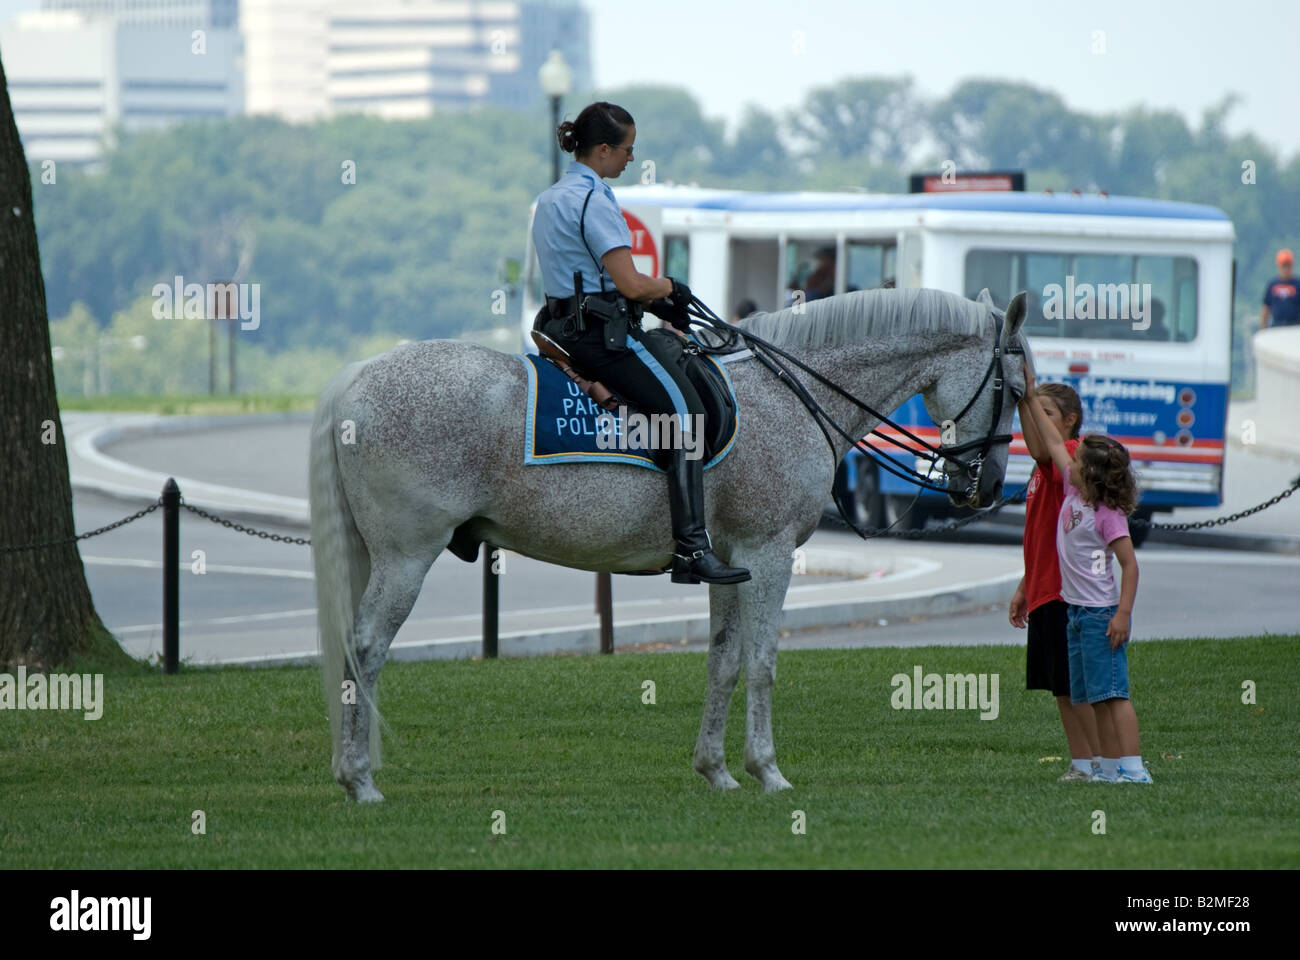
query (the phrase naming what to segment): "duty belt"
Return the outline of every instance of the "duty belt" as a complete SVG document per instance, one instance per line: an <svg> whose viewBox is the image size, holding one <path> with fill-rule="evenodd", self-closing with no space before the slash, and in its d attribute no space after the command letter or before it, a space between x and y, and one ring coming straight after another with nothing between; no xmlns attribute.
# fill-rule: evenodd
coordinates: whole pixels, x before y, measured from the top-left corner
<svg viewBox="0 0 1300 960"><path fill-rule="evenodd" d="M577 297L559 298L554 298L547 296L546 301L550 317L558 320L566 318L575 312ZM583 299L595 299L613 303L626 299L621 294L615 291L584 293ZM643 308L640 302L628 300L627 305L630 318L638 319L642 316ZM589 318L597 319L593 314L588 313Z"/></svg>

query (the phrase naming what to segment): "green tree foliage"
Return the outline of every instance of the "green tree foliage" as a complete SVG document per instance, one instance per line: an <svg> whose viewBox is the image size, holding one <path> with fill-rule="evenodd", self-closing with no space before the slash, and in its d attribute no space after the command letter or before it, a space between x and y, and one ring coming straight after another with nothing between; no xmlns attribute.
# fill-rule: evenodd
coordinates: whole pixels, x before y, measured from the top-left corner
<svg viewBox="0 0 1300 960"><path fill-rule="evenodd" d="M86 379L86 360L73 339L88 336L88 324L111 324L110 336L145 336L152 346L140 357L115 354L124 376L136 359L171 367L141 381L180 376L191 390L206 390L206 333L152 317L146 303L154 284L180 276L197 283L238 278L260 285L261 328L239 333L249 385L272 390L354 354L362 337L453 337L467 335L495 344L488 331L513 323L516 307L501 315L498 264L522 253L529 203L549 184L552 141L546 116L486 108L402 123L352 114L312 125L290 125L268 117L243 117L121 137L98 171L59 168L56 183L44 183L33 166L37 223L51 316L63 317L54 342L70 338L56 367L60 385L77 392ZM1024 83L972 79L933 102L919 96L910 78L859 77L810 91L799 108L780 116L751 105L730 137L682 87L630 86L598 95L625 106L638 121L637 153L620 183L647 180L651 160L654 181L771 190L905 190L907 173L951 160L963 169L1025 168L1030 189L1082 189L1212 204L1230 214L1238 232L1238 314L1254 311L1280 245L1300 246L1300 157L1280 158L1252 135L1233 137L1225 128L1237 99L1228 94L1192 125L1178 113L1141 107L1095 115L1073 110L1055 93ZM279 370L273 358L292 348L318 359ZM594 94L569 98L564 115L571 118ZM1242 182L1247 161L1256 182Z"/></svg>

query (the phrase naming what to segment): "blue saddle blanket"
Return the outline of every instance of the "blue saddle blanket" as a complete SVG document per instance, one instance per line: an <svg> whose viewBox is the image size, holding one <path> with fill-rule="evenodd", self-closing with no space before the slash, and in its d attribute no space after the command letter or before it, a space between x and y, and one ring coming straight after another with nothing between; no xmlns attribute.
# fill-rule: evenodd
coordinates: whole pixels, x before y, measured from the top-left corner
<svg viewBox="0 0 1300 960"><path fill-rule="evenodd" d="M600 408L557 366L541 356L518 354L527 371L528 383L525 422L524 462L529 465L584 462L625 463L665 472L655 462L653 445L662 434L646 427L648 418L629 424ZM703 467L707 469L722 461L732 447L738 430L739 410L736 403L737 412L726 442ZM725 367L711 357L705 357L718 370L735 404L734 388ZM692 439L702 445L701 435ZM703 455L702 446L695 448Z"/></svg>

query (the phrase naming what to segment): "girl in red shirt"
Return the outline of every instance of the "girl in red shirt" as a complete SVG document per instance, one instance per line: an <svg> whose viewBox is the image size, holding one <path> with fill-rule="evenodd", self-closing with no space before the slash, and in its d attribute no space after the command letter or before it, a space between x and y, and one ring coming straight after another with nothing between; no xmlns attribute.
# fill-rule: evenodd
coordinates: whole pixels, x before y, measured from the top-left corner
<svg viewBox="0 0 1300 960"><path fill-rule="evenodd" d="M1078 394L1066 384L1039 384L1036 400L1020 400L1020 422L1026 444L1037 465L1028 483L1023 544L1025 573L1009 605L1009 621L1015 628L1027 628L1027 689L1047 689L1055 696L1071 757L1071 767L1058 779L1065 781L1090 781L1101 754L1096 715L1089 704L1071 704L1066 605L1060 594L1060 573L1056 544L1056 523L1063 498L1062 478L1052 460L1050 451L1039 435L1027 403L1036 401L1057 431L1072 456L1077 445L1082 412Z"/></svg>

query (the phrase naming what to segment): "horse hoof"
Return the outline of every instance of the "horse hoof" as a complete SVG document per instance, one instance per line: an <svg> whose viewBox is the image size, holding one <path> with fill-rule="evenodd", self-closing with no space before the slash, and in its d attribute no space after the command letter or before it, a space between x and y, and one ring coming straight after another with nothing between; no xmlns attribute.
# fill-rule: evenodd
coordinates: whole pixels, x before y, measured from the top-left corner
<svg viewBox="0 0 1300 960"><path fill-rule="evenodd" d="M347 792L350 798L359 803L376 803L383 802L384 798L383 794L371 783L359 785L353 788L349 788Z"/></svg>
<svg viewBox="0 0 1300 960"><path fill-rule="evenodd" d="M793 789L792 785L778 773L773 776L768 778L763 781L763 788L765 792L772 793L784 790L789 790Z"/></svg>
<svg viewBox="0 0 1300 960"><path fill-rule="evenodd" d="M785 790L793 789L791 784L785 779L773 763L756 769L746 769L750 774L760 782L764 791L770 793Z"/></svg>
<svg viewBox="0 0 1300 960"><path fill-rule="evenodd" d="M717 770L698 770L713 789L724 791L737 789L741 786L724 767Z"/></svg>

